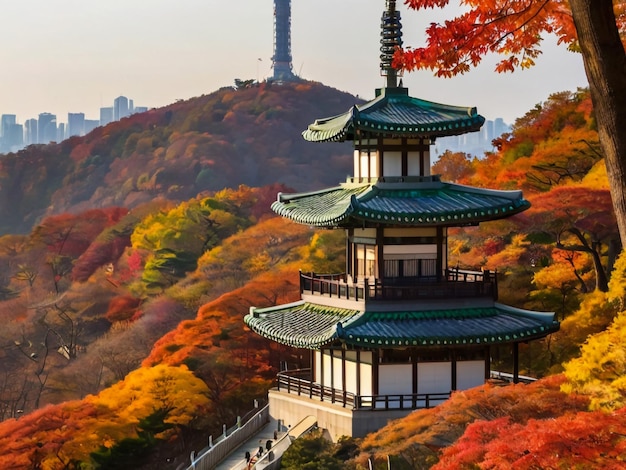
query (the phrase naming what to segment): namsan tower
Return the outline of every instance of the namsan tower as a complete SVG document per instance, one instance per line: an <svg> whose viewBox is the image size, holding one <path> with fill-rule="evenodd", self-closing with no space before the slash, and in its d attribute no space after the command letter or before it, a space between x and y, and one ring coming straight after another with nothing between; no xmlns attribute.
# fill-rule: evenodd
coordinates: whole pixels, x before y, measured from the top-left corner
<svg viewBox="0 0 626 470"><path fill-rule="evenodd" d="M291 0L274 0L274 54L272 58L273 80L280 81L292 81L298 79L292 70L291 39Z"/></svg>

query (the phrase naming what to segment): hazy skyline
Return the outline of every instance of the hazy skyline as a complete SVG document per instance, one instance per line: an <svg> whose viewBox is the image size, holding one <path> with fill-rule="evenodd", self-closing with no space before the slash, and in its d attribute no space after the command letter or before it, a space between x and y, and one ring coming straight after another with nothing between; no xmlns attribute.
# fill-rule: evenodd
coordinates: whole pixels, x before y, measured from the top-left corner
<svg viewBox="0 0 626 470"><path fill-rule="evenodd" d="M271 74L271 58L273 51L273 0L231 0L224 2L201 0L167 1L109 0L105 2L86 2L82 0L26 0L4 4L0 32L0 62L4 71L0 86L0 114L16 114L20 123L43 112L56 114L59 122L65 122L68 112L84 112L87 119L98 119L100 107L111 106L114 98L121 95L131 98L137 106L162 107L175 101L210 93L224 86L232 86L235 78L262 80ZM380 17L386 1L340 0L292 0L292 51L294 72L302 77L369 99L384 82L379 73ZM405 74L403 81L413 96L453 105L474 106L488 119L503 118L509 124L554 92L573 90L587 84L580 55L556 46L553 38L547 37L535 68L510 74L496 74L492 68L497 58L490 58L478 69L455 79L437 79L428 71ZM422 45L424 25L446 19L438 10L408 11L402 2L397 3L401 11L405 45Z"/></svg>

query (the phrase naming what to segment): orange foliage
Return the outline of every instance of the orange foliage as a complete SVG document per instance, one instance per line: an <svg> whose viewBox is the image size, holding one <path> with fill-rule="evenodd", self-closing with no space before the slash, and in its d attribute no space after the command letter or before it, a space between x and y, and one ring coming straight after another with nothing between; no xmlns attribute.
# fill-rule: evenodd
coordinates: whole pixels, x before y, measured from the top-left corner
<svg viewBox="0 0 626 470"><path fill-rule="evenodd" d="M559 42L571 43L576 40L576 33L571 13L566 2L555 0L539 2L525 2L521 1L505 2L500 0L480 1L471 0L463 2L470 7L457 17L446 21L444 25L433 23L427 29L427 46L398 52L394 65L410 70L428 68L435 70L438 76L448 77L466 72L481 62L483 56L489 53L499 53L506 57L496 64L497 72L509 72L517 68L527 68L534 65L534 60L541 52L539 46L544 33L552 33L558 37ZM406 0L406 4L415 9L438 7L446 5L449 0Z"/></svg>
<svg viewBox="0 0 626 470"><path fill-rule="evenodd" d="M141 303L141 300L129 295L115 296L110 302L108 309L104 317L111 322L121 321L125 321L132 318Z"/></svg>
<svg viewBox="0 0 626 470"><path fill-rule="evenodd" d="M249 332L241 320L251 306L262 307L295 301L299 298L299 287L298 272L295 266L288 265L281 269L263 274L241 288L225 294L200 308L196 319L183 322L174 330L161 338L155 345L151 353L143 362L144 366L162 363L173 365L183 363L191 357L202 358L205 353L215 348L226 348L234 354L239 350L247 348L250 342L267 342ZM250 364L251 372L267 368L267 358L255 355L254 364ZM256 351L257 355L262 351Z"/></svg>
<svg viewBox="0 0 626 470"><path fill-rule="evenodd" d="M600 412L587 413L583 412L565 414L554 419L531 419L525 424L516 423L506 417L488 421L482 421L471 424L458 442L444 450L440 462L431 468L435 470L450 470L472 468L505 469L588 468L618 469L623 468L626 457L626 410L622 409L618 413L608 414Z"/></svg>
<svg viewBox="0 0 626 470"><path fill-rule="evenodd" d="M367 458L371 457L375 460L387 455L401 456L410 463L421 448L426 447L432 451L454 443L465 431L472 422L488 422L501 418L522 427L532 419L548 422L559 416L569 413L586 410L589 402L585 397L564 394L559 388L565 379L561 376L553 376L528 385L495 386L488 384L468 390L454 393L450 399L435 408L413 412L404 418L393 421L378 431L367 436L363 440L361 446L362 453L356 458L357 463L365 465Z"/></svg>
<svg viewBox="0 0 626 470"><path fill-rule="evenodd" d="M141 418L162 407L168 407L172 409L166 421L186 425L197 415L204 413L206 386L184 367L157 366L149 369L140 369L129 374L125 380L95 396L89 396L81 401L66 402L60 405L48 406L22 417L18 420L13 419L0 423L0 469L24 470L36 468L49 469L65 468L73 460L90 463L89 453L103 445L109 447L123 438L136 436L135 426Z"/></svg>

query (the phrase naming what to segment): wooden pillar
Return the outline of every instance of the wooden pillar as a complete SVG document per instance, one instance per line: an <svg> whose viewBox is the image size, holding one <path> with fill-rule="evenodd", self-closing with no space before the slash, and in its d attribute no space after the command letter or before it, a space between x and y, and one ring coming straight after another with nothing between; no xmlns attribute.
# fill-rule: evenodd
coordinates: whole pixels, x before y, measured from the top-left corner
<svg viewBox="0 0 626 470"><path fill-rule="evenodd" d="M372 395L378 395L379 391L379 349L373 349L372 352Z"/></svg>
<svg viewBox="0 0 626 470"><path fill-rule="evenodd" d="M347 391L346 376L346 353L345 349L342 348L341 352L342 368L342 372L341 370L342 376L342 391Z"/></svg>
<svg viewBox="0 0 626 470"><path fill-rule="evenodd" d="M332 347L329 349L330 357L330 383L329 385L331 389L335 389L334 382L334 350Z"/></svg>
<svg viewBox="0 0 626 470"><path fill-rule="evenodd" d="M418 356L417 349L414 348L411 353L412 371L412 393L417 395L418 391Z"/></svg>
<svg viewBox="0 0 626 470"><path fill-rule="evenodd" d="M519 343L515 342L514 344L513 342L513 381L515 384L519 383Z"/></svg>
<svg viewBox="0 0 626 470"><path fill-rule="evenodd" d="M354 235L354 229L350 227L347 231L346 242L346 274L351 275L354 280L353 271L353 247L352 249L353 242L352 242Z"/></svg>
<svg viewBox="0 0 626 470"><path fill-rule="evenodd" d="M377 140L377 144L378 166L378 176L379 178L385 175L383 174L384 162L383 139L383 138L378 136Z"/></svg>
<svg viewBox="0 0 626 470"><path fill-rule="evenodd" d="M489 380L491 376L490 363L490 346L486 346L484 352L485 358L484 356L485 366L485 381Z"/></svg>
<svg viewBox="0 0 626 470"><path fill-rule="evenodd" d="M402 146L401 151L401 176L406 177L404 176L408 176L408 156L407 139L402 137L401 142Z"/></svg>
<svg viewBox="0 0 626 470"><path fill-rule="evenodd" d="M458 390L457 389L457 367L456 350L452 349L450 354L451 360L451 389L454 391Z"/></svg>
<svg viewBox="0 0 626 470"><path fill-rule="evenodd" d="M443 259L444 261L443 250L443 227L436 227L436 240L437 252L436 256L437 260L436 259L437 267L437 281L441 281L443 277L444 272L447 267L442 264L444 264Z"/></svg>
<svg viewBox="0 0 626 470"><path fill-rule="evenodd" d="M356 353L356 395L359 396L361 395L361 350L357 348Z"/></svg>
<svg viewBox="0 0 626 470"><path fill-rule="evenodd" d="M318 383L323 386L325 385L324 366L324 349L320 347L320 375Z"/></svg>
<svg viewBox="0 0 626 470"><path fill-rule="evenodd" d="M420 148L419 152L420 164L420 176L424 176L426 173L426 154L429 150L429 146L425 144L425 139L420 139Z"/></svg>
<svg viewBox="0 0 626 470"><path fill-rule="evenodd" d="M381 283L384 283L384 229L381 225L376 228L376 232L377 260L377 277Z"/></svg>

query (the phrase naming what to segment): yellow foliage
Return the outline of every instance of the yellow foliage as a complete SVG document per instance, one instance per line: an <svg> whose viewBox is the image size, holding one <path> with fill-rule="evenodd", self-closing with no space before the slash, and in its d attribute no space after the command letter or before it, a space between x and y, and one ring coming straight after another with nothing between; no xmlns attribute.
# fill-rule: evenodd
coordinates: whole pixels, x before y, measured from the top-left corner
<svg viewBox="0 0 626 470"><path fill-rule="evenodd" d="M615 301L619 303L621 309L625 309L626 295L626 250L624 250L615 262L613 271L611 274L611 278L608 285L609 286L609 290L607 294L608 301Z"/></svg>
<svg viewBox="0 0 626 470"><path fill-rule="evenodd" d="M591 400L590 405L591 410L600 409L609 411L626 406L626 312L621 311L607 330L590 337L582 347L580 357L572 360L564 365L567 382L562 385L562 390L567 393L574 392L589 395Z"/></svg>
<svg viewBox="0 0 626 470"><path fill-rule="evenodd" d="M597 189L608 189L609 187L608 178L604 159L602 159L595 163L595 164L582 180L581 185L592 188Z"/></svg>
<svg viewBox="0 0 626 470"><path fill-rule="evenodd" d="M527 248L530 244L530 242L526 240L526 234L518 234L513 236L511 243L503 250L490 257L485 265L486 269L496 269L501 268L504 266L515 266L519 264L520 257L526 252Z"/></svg>
<svg viewBox="0 0 626 470"><path fill-rule="evenodd" d="M547 288L560 289L566 284L577 282L572 266L564 263L555 263L543 268L534 274L533 281L539 289Z"/></svg>
<svg viewBox="0 0 626 470"><path fill-rule="evenodd" d="M87 396L86 401L108 408L114 414L110 423L114 426L137 423L139 419L149 415L157 409L166 407L172 409L166 421L172 423L183 424L189 422L195 415L199 409L208 404L208 400L205 395L208 389L205 384L184 366L174 367L163 365L158 365L149 368L143 367L132 372L123 380L104 390L95 396Z"/></svg>

